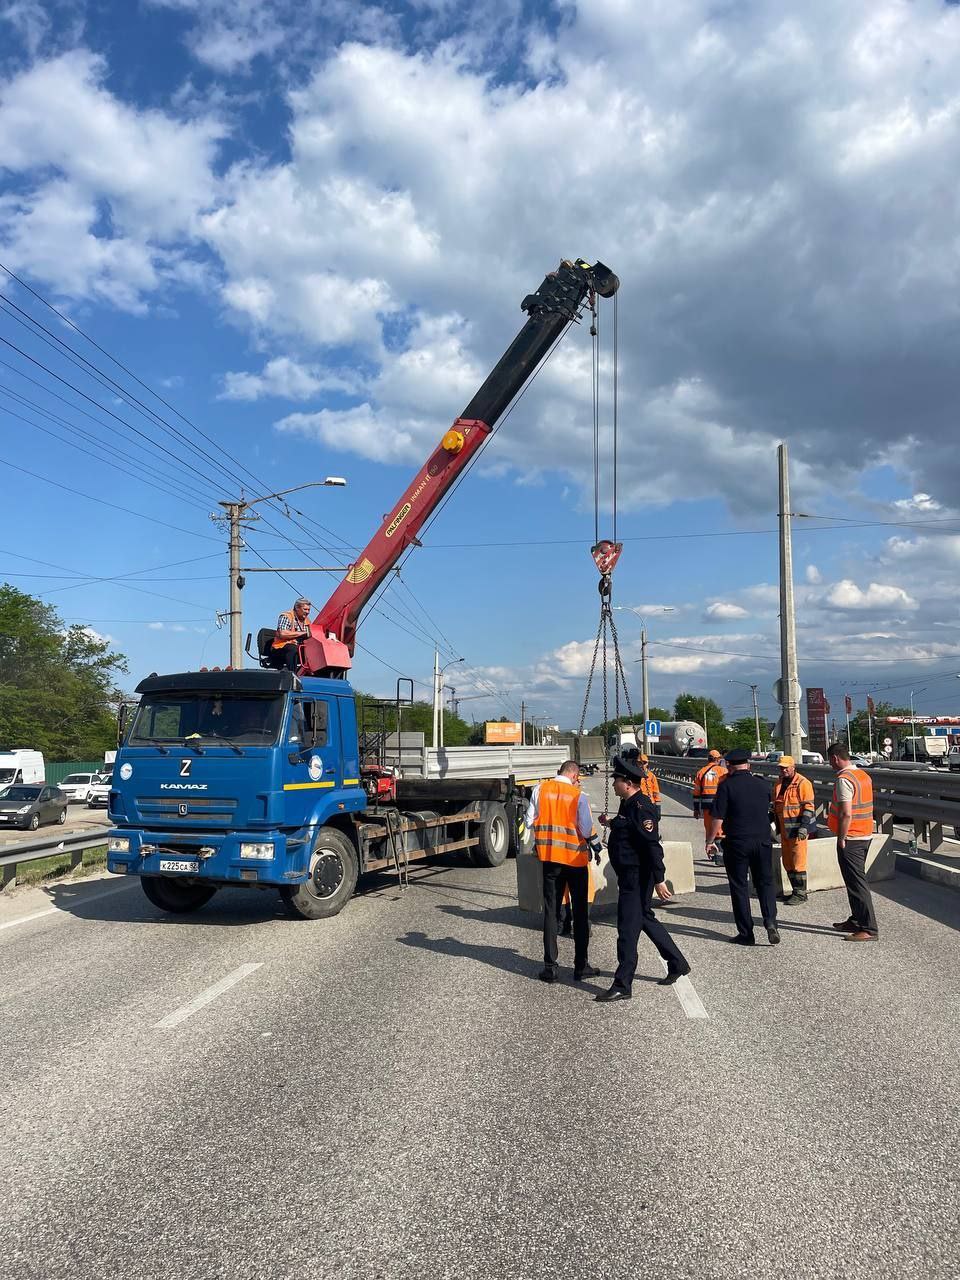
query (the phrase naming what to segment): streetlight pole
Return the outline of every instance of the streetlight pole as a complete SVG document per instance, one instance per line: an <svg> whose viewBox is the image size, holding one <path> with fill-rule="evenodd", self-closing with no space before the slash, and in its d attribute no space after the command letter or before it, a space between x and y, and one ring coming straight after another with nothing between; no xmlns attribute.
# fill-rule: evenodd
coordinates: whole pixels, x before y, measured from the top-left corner
<svg viewBox="0 0 960 1280"><path fill-rule="evenodd" d="M242 522L248 509L261 502L282 498L286 494L312 487L345 487L346 479L331 476L317 482L309 482L257 498L237 501L222 501L218 504L224 508L225 515L213 514L210 519L218 522L227 521L229 530L229 607L228 614L230 621L230 666L236 670L243 667L241 593L244 583L240 562Z"/></svg>
<svg viewBox="0 0 960 1280"><path fill-rule="evenodd" d="M914 708L914 692L911 688L910 695L911 729L911 738L913 762L916 763L916 728Z"/></svg>
<svg viewBox="0 0 960 1280"><path fill-rule="evenodd" d="M650 717L647 651L647 635L645 621L638 608L629 606L615 606L611 608L634 613L641 622L641 656L640 660L641 670L643 728L643 753L649 753L649 738L647 727ZM650 613L667 613L676 611L673 606L661 606L646 610Z"/></svg>
<svg viewBox="0 0 960 1280"><path fill-rule="evenodd" d="M754 713L755 731L756 753L758 756L762 754L761 737L757 691L759 685L728 678L727 683L735 683L751 689L753 702Z"/></svg>
<svg viewBox="0 0 960 1280"><path fill-rule="evenodd" d="M434 704L434 723L433 742L434 748L443 747L443 675L448 667L466 661L463 657L452 660L440 668L439 663L439 651L435 650L435 671L434 681L435 685Z"/></svg>

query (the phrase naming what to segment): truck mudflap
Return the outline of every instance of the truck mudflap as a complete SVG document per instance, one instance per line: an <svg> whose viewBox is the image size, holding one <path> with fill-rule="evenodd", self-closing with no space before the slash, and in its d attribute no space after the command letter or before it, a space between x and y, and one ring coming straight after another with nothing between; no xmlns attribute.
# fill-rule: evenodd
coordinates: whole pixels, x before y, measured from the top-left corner
<svg viewBox="0 0 960 1280"><path fill-rule="evenodd" d="M127 829L113 829L108 836L108 871L115 874L155 876L197 880L213 884L260 884L280 887L301 884L308 878L310 853L316 828L309 826L293 833L255 831L201 834Z"/></svg>

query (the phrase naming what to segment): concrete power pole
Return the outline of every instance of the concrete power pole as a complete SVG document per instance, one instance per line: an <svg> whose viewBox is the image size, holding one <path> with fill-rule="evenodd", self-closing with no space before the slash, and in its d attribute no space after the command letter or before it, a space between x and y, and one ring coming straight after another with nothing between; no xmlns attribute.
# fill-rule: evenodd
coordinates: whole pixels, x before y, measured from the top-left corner
<svg viewBox="0 0 960 1280"><path fill-rule="evenodd" d="M520 708L521 718L520 726L521 728L521 744L526 746L526 704L524 700L521 700Z"/></svg>
<svg viewBox="0 0 960 1280"><path fill-rule="evenodd" d="M802 760L802 743L800 733L800 687L798 678L792 557L792 536L787 443L778 445L779 487L780 606L781 672L781 692L783 751L798 760Z"/></svg>
<svg viewBox="0 0 960 1280"><path fill-rule="evenodd" d="M756 752L758 756L762 753L761 735L758 702L758 686L752 683L751 687L753 702L755 726Z"/></svg>
<svg viewBox="0 0 960 1280"><path fill-rule="evenodd" d="M649 691L648 682L647 641L646 628L641 630L641 667L642 689L642 709L644 723L642 741L642 749L645 754L649 752L649 739L647 726L650 718Z"/></svg>
<svg viewBox="0 0 960 1280"><path fill-rule="evenodd" d="M433 724L432 745L435 750L441 745L440 735L442 720L442 714L440 704L441 693L439 651L435 649L433 708Z"/></svg>
<svg viewBox="0 0 960 1280"><path fill-rule="evenodd" d="M243 585L240 569L241 535L241 516L246 506L245 503L222 501L218 504L225 509L226 517L229 522L229 608L230 650L229 665L236 670L243 667L241 590Z"/></svg>

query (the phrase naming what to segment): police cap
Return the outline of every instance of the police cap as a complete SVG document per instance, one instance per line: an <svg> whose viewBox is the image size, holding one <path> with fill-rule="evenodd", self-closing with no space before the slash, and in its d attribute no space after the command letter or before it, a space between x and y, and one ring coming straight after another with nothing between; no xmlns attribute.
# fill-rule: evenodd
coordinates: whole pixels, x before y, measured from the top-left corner
<svg viewBox="0 0 960 1280"><path fill-rule="evenodd" d="M642 781L644 777L643 769L634 751L631 756L619 755L615 757L612 763L613 779L619 778L638 783Z"/></svg>
<svg viewBox="0 0 960 1280"><path fill-rule="evenodd" d="M726 753L726 759L728 764L733 765L739 765L748 763L751 757L749 750L742 748L734 748Z"/></svg>

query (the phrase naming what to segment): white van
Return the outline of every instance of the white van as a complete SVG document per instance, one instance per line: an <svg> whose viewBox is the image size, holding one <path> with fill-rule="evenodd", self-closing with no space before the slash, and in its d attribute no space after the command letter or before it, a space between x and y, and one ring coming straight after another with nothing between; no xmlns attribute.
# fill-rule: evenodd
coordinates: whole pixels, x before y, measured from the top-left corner
<svg viewBox="0 0 960 1280"><path fill-rule="evenodd" d="M43 785L45 781L45 762L41 752L33 750L17 749L13 750L0 750L0 788L15 784L32 785Z"/></svg>
<svg viewBox="0 0 960 1280"><path fill-rule="evenodd" d="M823 756L818 752L802 750L802 764L823 765L825 762Z"/></svg>

